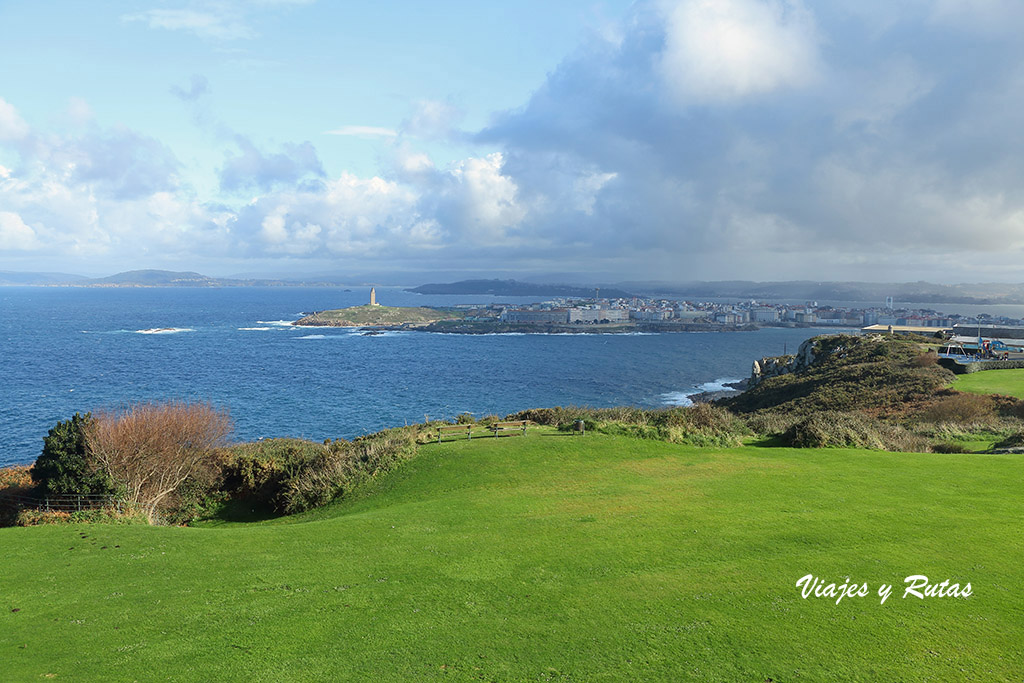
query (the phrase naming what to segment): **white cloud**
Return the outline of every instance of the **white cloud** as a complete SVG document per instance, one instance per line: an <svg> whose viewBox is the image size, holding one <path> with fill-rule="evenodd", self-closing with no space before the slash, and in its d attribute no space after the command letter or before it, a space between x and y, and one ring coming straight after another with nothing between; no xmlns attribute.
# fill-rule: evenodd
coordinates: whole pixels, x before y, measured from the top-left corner
<svg viewBox="0 0 1024 683"><path fill-rule="evenodd" d="M33 250L42 246L34 230L26 224L18 214L8 211L0 211L0 252L11 250Z"/></svg>
<svg viewBox="0 0 1024 683"><path fill-rule="evenodd" d="M412 114L402 122L401 130L405 134L417 137L428 138L444 138L450 136L463 117L463 112L455 106L443 101L425 99L416 101Z"/></svg>
<svg viewBox="0 0 1024 683"><path fill-rule="evenodd" d="M805 86L815 80L818 68L817 39L816 30L809 13L793 0L784 3L780 0L686 0L667 8L665 47L660 62L662 75L671 93L681 104L729 102L740 98L772 92L781 89Z"/></svg>
<svg viewBox="0 0 1024 683"><path fill-rule="evenodd" d="M221 188L230 191L252 188L258 188L266 191L275 186L293 184L304 179L321 178L325 173L316 150L309 141L299 144L287 143L283 145L281 151L276 153L262 151L246 137L236 134L235 141L240 150L240 154L228 154L219 174Z"/></svg>
<svg viewBox="0 0 1024 683"><path fill-rule="evenodd" d="M397 131L389 128L381 127L357 125L345 125L333 130L325 131L325 134L331 135L346 136L365 137L369 138L376 137L383 137L392 138L398 135Z"/></svg>
<svg viewBox="0 0 1024 683"><path fill-rule="evenodd" d="M183 30L204 38L223 40L254 38L257 34L229 9L224 7L221 12L186 9L154 9L139 13L123 16L124 21L146 23L149 27L170 30Z"/></svg>
<svg viewBox="0 0 1024 683"><path fill-rule="evenodd" d="M93 112L87 101L80 97L73 96L69 98L68 111L68 117L72 124L80 126L89 123L93 118Z"/></svg>
<svg viewBox="0 0 1024 683"><path fill-rule="evenodd" d="M27 136L29 132L29 128L13 106L0 97L0 142L9 141L17 141L22 139Z"/></svg>
<svg viewBox="0 0 1024 683"><path fill-rule="evenodd" d="M615 173L607 173L593 172L582 175L574 181L575 203L575 209L587 215L592 215L597 197L603 187L619 175Z"/></svg>
<svg viewBox="0 0 1024 683"><path fill-rule="evenodd" d="M526 215L526 209L517 202L517 185L511 178L502 174L504 161L502 153L493 153L481 158L469 158L458 163L450 173L451 182L447 190L461 236L475 242L488 243L505 240L506 230L518 224Z"/></svg>

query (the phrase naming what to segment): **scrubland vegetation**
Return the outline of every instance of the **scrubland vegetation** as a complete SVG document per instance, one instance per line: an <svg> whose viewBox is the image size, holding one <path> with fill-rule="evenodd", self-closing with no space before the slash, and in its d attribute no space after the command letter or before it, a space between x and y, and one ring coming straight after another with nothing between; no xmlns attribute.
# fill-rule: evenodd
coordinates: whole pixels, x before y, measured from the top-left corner
<svg viewBox="0 0 1024 683"><path fill-rule="evenodd" d="M316 442L297 439L274 439L229 445L230 416L208 404L173 403L136 405L119 412L75 416L55 426L44 441L44 451L26 476L26 470L7 470L0 480L0 504L6 498L0 522L23 524L92 520L125 522L145 518L151 522L177 524L218 517L291 515L319 507L349 494L416 455L418 445L436 438L437 421L389 430L351 440ZM963 393L950 387L956 378L938 363L926 339L834 335L813 340L813 360L799 371L768 377L744 393L717 403L663 409L560 407L525 410L505 417L570 433L581 421L586 431L703 447L724 448L756 443L803 448L853 448L905 452L963 453L1021 449L1024 441L1024 400L1011 394L1023 383L1024 371L993 371L991 385L1007 395L980 393L987 371L956 380L955 387L968 386L977 393ZM91 504L82 510L20 508L9 501L46 500L69 495L89 496L89 502L106 497L112 504ZM482 434L501 417L461 414L455 423L478 425Z"/></svg>
<svg viewBox="0 0 1024 683"><path fill-rule="evenodd" d="M476 436L452 435L438 445L438 421L390 430L348 441L283 439L227 444L228 416L210 405L170 403L74 417L53 427L35 466L0 470L0 501L39 496L97 496L117 503L74 511L12 506L0 509L6 524L35 525L32 529L0 529L6 564L0 618L0 654L4 680L590 680L732 681L849 680L1017 680L1024 667L1021 526L1024 516L1017 494L1022 472L1024 402L1014 396L958 393L920 341L831 337L818 340L813 362L799 373L766 378L747 394L719 404L654 410L561 407L527 410L505 418L537 424L525 437L484 438L500 416L457 416ZM882 605L874 595L842 601L802 597L795 581L811 572L831 582L894 583L895 595ZM912 573L974 586L970 598L904 598L903 580ZM574 436L580 420L587 436Z"/></svg>

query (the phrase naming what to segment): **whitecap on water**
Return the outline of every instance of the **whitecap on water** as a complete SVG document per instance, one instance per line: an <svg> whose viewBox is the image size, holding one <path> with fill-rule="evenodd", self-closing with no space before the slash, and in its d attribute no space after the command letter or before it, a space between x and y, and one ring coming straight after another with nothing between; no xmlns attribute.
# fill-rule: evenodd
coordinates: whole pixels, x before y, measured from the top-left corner
<svg viewBox="0 0 1024 683"><path fill-rule="evenodd" d="M137 330L135 332L139 334L171 334L185 332L191 332L196 331L192 328L150 328Z"/></svg>
<svg viewBox="0 0 1024 683"><path fill-rule="evenodd" d="M660 396L664 405L679 406L688 406L693 405L692 396L708 392L735 392L735 389L726 385L740 381L734 378L721 378L713 381L701 384L690 390L678 392L671 392L665 393Z"/></svg>

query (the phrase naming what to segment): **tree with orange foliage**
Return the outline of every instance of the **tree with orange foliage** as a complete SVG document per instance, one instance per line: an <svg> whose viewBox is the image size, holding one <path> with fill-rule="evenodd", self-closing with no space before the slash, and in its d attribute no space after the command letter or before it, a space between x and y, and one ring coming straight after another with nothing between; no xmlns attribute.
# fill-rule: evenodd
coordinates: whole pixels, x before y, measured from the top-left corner
<svg viewBox="0 0 1024 683"><path fill-rule="evenodd" d="M216 448L226 445L233 426L229 416L225 411L213 408L210 404L176 401L165 403L141 403L120 411L101 413L95 416L86 436L90 456L95 466L106 472L124 489L126 501L139 507L152 522L156 520L158 511L189 478L206 474L214 465Z"/></svg>

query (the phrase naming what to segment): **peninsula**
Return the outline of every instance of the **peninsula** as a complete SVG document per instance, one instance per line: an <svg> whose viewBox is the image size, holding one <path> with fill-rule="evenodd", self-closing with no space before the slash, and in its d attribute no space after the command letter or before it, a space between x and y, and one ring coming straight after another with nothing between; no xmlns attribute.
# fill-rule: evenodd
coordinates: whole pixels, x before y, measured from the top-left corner
<svg viewBox="0 0 1024 683"><path fill-rule="evenodd" d="M394 307L371 304L352 307L316 312L295 321L292 325L301 326L355 327L415 327L427 325L443 320L463 317L458 312L424 307Z"/></svg>

